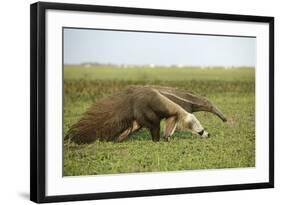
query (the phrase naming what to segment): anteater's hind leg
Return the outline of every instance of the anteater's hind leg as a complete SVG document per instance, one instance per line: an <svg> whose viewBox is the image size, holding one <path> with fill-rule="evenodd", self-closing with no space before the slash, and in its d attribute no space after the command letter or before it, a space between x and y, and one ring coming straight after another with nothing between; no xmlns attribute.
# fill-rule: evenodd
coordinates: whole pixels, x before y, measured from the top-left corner
<svg viewBox="0 0 281 205"><path fill-rule="evenodd" d="M132 128L131 127L129 128L124 131L116 138L116 142L121 142L127 139L129 135L131 132Z"/></svg>
<svg viewBox="0 0 281 205"><path fill-rule="evenodd" d="M169 118L168 117L165 121L164 132L164 138L168 141L170 141L170 135L171 137L176 129L178 123L177 118L176 116L173 116Z"/></svg>
<svg viewBox="0 0 281 205"><path fill-rule="evenodd" d="M129 137L129 135L138 130L142 128L141 127L137 121L133 121L132 126L127 129L120 134L116 139L117 142L121 142L125 140Z"/></svg>

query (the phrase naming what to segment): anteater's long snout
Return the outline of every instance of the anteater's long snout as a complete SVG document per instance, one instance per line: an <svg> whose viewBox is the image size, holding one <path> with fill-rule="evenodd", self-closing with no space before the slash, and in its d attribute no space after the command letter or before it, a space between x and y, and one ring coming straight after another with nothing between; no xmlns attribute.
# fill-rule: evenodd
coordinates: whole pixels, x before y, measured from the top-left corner
<svg viewBox="0 0 281 205"><path fill-rule="evenodd" d="M215 106L213 106L212 112L216 115L224 122L228 121L227 120L226 116Z"/></svg>

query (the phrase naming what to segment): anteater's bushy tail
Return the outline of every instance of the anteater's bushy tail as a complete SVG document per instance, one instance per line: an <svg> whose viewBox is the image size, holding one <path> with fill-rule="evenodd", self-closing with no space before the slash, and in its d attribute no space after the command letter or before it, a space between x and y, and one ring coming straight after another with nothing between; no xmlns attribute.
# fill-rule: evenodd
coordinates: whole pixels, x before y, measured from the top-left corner
<svg viewBox="0 0 281 205"><path fill-rule="evenodd" d="M93 142L98 139L103 140L109 141L113 141L125 130L130 126L131 126L132 120L129 116L131 116L131 107L128 103L128 99L121 93L119 93L112 96L103 99L99 101L88 110L78 122L72 125L65 137L65 140L70 140L78 144L89 143Z"/></svg>

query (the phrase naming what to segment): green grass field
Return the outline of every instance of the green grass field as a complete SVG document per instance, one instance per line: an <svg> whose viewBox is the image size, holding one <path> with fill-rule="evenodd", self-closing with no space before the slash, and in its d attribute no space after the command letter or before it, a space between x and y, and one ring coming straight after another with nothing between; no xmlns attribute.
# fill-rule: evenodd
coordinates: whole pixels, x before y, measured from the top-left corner
<svg viewBox="0 0 281 205"><path fill-rule="evenodd" d="M69 127L79 119L84 111L93 103L102 97L106 96L129 85L145 85L150 84L176 87L192 91L208 98L221 109L228 118L228 122L224 123L217 117L210 113L200 112L194 114L211 135L209 139L203 139L189 132L177 131L172 137L171 141L167 142L162 139L158 142L152 142L149 132L144 129L132 135L126 142L118 143L97 141L88 145L78 145L68 142L64 143L64 168L63 172L65 176L126 173L131 172L171 171L182 170L229 168L246 167L255 167L255 69L251 68L228 69L218 68L206 69L184 68L122 68L118 69L107 66L102 66L86 68L82 66L65 66L64 71L64 135L68 131Z"/></svg>

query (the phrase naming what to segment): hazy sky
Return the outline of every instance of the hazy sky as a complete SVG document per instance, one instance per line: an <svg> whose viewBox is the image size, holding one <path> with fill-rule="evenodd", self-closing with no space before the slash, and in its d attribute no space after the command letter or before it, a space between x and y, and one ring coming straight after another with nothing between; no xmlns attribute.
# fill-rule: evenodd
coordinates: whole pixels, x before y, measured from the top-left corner
<svg viewBox="0 0 281 205"><path fill-rule="evenodd" d="M177 64L201 66L255 66L256 58L256 38L238 37L208 36L204 35L169 34L136 32L111 31L76 29L64 29L64 64L78 64L88 62L120 64L145 64L166 65Z"/></svg>

